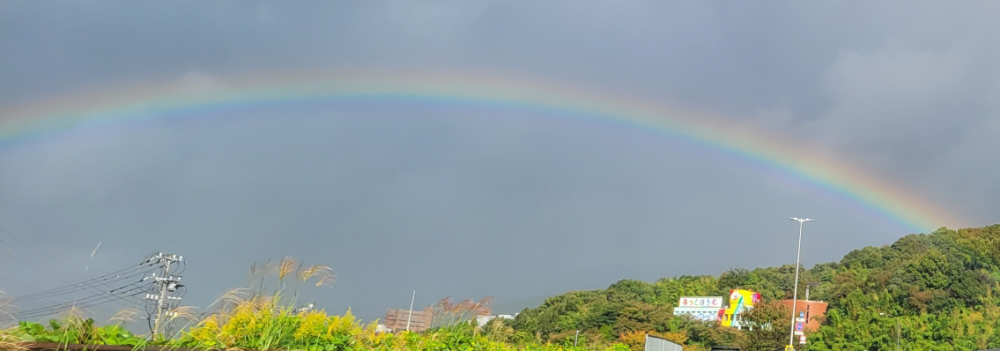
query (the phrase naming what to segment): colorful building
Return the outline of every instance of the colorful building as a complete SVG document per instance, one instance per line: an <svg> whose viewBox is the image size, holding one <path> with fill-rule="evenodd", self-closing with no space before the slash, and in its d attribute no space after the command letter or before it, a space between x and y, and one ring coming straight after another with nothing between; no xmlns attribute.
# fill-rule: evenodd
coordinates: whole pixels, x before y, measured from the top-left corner
<svg viewBox="0 0 1000 351"><path fill-rule="evenodd" d="M741 320L742 315L751 310L761 299L760 294L749 290L741 289L735 289L730 292L728 307L723 308L723 304L724 298L720 296L698 297L681 297L673 312L674 316L684 316L698 321L713 322L718 321L724 326L742 329Z"/></svg>
<svg viewBox="0 0 1000 351"><path fill-rule="evenodd" d="M760 294L749 290L741 289L735 289L731 291L729 298L729 307L724 310L721 320L723 326L734 327L738 329L742 328L741 321L743 313L744 314L753 308L755 304L761 300Z"/></svg>

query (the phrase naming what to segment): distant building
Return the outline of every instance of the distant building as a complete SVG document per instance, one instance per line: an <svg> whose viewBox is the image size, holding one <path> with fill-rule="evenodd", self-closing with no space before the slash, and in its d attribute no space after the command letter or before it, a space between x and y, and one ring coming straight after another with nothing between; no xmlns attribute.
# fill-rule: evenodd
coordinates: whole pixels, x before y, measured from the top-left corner
<svg viewBox="0 0 1000 351"><path fill-rule="evenodd" d="M383 323L386 329L393 332L407 330L407 324L409 319L409 330L415 332L422 332L430 328L433 317L433 310L429 307L421 311L414 310L411 317L408 309L389 309L386 313Z"/></svg>
<svg viewBox="0 0 1000 351"><path fill-rule="evenodd" d="M312 303L310 303L307 305L296 308L294 312L297 314L302 313L308 312L314 308L314 304Z"/></svg>
<svg viewBox="0 0 1000 351"><path fill-rule="evenodd" d="M517 312L513 315L509 315L487 316L478 316L476 317L476 321L478 326L482 326L486 324L490 321L496 318L498 318L508 320L512 320L517 316Z"/></svg>
<svg viewBox="0 0 1000 351"><path fill-rule="evenodd" d="M804 329L814 331L819 329L821 322L821 317L824 317L828 304L821 301L797 300L795 303L795 310L796 322L802 322L804 325ZM791 309L792 307L792 300L783 300L779 302Z"/></svg>
<svg viewBox="0 0 1000 351"><path fill-rule="evenodd" d="M719 322L722 326L742 329L743 325L741 324L742 316L753 308L753 306L761 300L760 294L749 290L741 289L733 289L730 293L728 307L724 307L724 298L720 296L681 296L677 305L672 311L675 316L684 317L703 322Z"/></svg>

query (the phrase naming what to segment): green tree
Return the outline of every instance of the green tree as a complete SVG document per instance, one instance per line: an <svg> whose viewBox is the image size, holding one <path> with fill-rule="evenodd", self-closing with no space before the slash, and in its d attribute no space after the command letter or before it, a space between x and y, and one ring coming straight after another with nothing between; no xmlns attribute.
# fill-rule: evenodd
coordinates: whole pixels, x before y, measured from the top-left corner
<svg viewBox="0 0 1000 351"><path fill-rule="evenodd" d="M738 339L738 343L743 351L769 351L782 349L788 342L791 314L787 307L774 301L759 304L743 315L742 324L746 326Z"/></svg>

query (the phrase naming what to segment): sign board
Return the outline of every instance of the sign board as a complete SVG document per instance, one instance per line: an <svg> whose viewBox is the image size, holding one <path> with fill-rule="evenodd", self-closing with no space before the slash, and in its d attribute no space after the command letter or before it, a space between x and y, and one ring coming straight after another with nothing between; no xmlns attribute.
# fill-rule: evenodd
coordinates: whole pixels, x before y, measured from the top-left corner
<svg viewBox="0 0 1000 351"><path fill-rule="evenodd" d="M719 296L711 296L707 297L680 297L677 307L705 307L722 308L723 304L723 297Z"/></svg>
<svg viewBox="0 0 1000 351"><path fill-rule="evenodd" d="M692 319L700 321L719 321L724 311L722 308L689 307L675 307L673 310L673 315L678 316L685 316Z"/></svg>
<svg viewBox="0 0 1000 351"><path fill-rule="evenodd" d="M791 345L786 345L785 347L785 351L794 351L794 347Z"/></svg>
<svg viewBox="0 0 1000 351"><path fill-rule="evenodd" d="M805 313L804 311L800 311L799 313L799 317L797 318L801 319L805 319Z"/></svg>
<svg viewBox="0 0 1000 351"><path fill-rule="evenodd" d="M804 326L802 322L797 322L796 325L796 331L803 331L804 327Z"/></svg>
<svg viewBox="0 0 1000 351"><path fill-rule="evenodd" d="M799 342L801 344L806 344L806 338L803 334L801 337L800 335Z"/></svg>
<svg viewBox="0 0 1000 351"><path fill-rule="evenodd" d="M804 332L802 331L796 331L795 330L794 335L800 335L800 336L804 335Z"/></svg>

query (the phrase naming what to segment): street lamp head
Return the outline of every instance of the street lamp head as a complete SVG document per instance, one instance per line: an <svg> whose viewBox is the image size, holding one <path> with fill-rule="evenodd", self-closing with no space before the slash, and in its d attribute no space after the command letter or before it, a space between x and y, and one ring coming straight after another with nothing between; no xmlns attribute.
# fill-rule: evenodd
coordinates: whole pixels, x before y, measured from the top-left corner
<svg viewBox="0 0 1000 351"><path fill-rule="evenodd" d="M806 218L801 218L793 217L789 220L797 221L801 223L806 222L813 221L812 219Z"/></svg>

